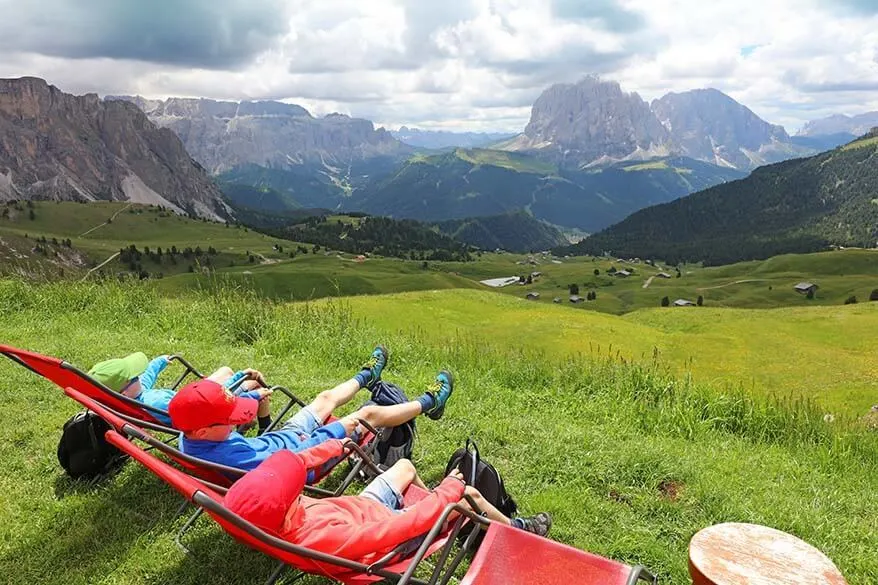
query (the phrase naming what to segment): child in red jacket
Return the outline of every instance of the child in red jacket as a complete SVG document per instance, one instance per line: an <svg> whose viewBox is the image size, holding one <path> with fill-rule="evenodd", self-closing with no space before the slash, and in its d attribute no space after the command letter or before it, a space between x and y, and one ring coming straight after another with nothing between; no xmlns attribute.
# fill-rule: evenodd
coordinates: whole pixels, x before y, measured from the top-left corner
<svg viewBox="0 0 878 585"><path fill-rule="evenodd" d="M512 525L545 536L551 526L551 517L545 512L532 517L509 519L483 498L475 488L465 485L462 474L456 470L447 477L426 497L408 508L404 508L402 495L411 483L426 489L410 460L402 460L372 481L359 496L346 496L316 499L301 495L309 469L317 468L329 459L340 456L344 450L342 440L330 440L310 449L296 453L288 450L279 451L235 483L225 496L225 504L230 510L259 527L295 544L365 564L375 562L400 544L407 544L401 552L404 557L416 550L448 504L461 501L465 493L471 496L490 520Z"/></svg>

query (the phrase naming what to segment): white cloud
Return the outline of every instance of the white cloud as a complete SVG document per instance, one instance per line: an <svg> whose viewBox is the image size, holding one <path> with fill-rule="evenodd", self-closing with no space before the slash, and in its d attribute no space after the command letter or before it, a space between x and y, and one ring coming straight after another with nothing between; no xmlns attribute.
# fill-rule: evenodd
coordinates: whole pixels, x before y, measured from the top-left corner
<svg viewBox="0 0 878 585"><path fill-rule="evenodd" d="M454 129L520 131L527 122L531 103L551 83L575 81L596 72L651 100L667 92L711 86L723 90L764 117L793 131L808 120L837 112L854 113L878 109L878 12L863 0L829 3L816 0L593 0L446 0L436 3L419 0L294 0L260 5L262 13L241 0L221 0L247 16L235 20L234 28L208 0L187 1L187 18L194 23L204 13L205 29L225 31L217 43L185 41L182 27L137 32L141 45L118 45L118 31L94 36L105 41L82 44L73 38L46 40L29 4L0 0L5 30L17 32L0 45L0 76L37 75L71 92L138 93L152 98L175 95L235 99L275 98L302 104L318 114L336 111L369 118L390 127L404 125ZM63 13L83 30L114 26L114 18L130 27L134 17L126 10L100 14L98 18L69 7ZM170 47L191 47L192 55L163 52L149 39L159 39ZM165 19L150 17L145 26L165 27ZM236 35L245 40L237 54L229 40ZM285 12L270 12L269 7L283 4Z"/></svg>

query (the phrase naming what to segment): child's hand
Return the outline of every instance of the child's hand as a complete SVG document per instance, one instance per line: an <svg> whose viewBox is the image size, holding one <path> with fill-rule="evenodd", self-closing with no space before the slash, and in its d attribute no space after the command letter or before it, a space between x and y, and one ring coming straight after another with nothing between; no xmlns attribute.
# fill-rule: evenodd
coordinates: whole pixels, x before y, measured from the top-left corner
<svg viewBox="0 0 878 585"><path fill-rule="evenodd" d="M267 387L267 384L263 375L260 371L250 368L248 368L242 371L252 379L258 382L261 386Z"/></svg>
<svg viewBox="0 0 878 585"><path fill-rule="evenodd" d="M359 420L352 415L348 415L338 420L344 427L346 432L346 436L349 437L353 434L354 430L359 426Z"/></svg>
<svg viewBox="0 0 878 585"><path fill-rule="evenodd" d="M259 395L259 396L258 400L262 400L266 398L272 394L274 392L270 389L266 388L260 388L255 390Z"/></svg>
<svg viewBox="0 0 878 585"><path fill-rule="evenodd" d="M465 483L464 475L463 474L458 468L454 468L449 474L448 477L450 477L458 480Z"/></svg>

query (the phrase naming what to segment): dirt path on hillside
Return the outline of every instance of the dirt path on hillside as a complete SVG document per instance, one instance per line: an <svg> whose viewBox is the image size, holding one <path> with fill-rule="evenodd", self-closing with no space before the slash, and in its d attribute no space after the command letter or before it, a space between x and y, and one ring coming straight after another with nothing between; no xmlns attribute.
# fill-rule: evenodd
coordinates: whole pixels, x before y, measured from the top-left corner
<svg viewBox="0 0 878 585"><path fill-rule="evenodd" d="M103 262L95 267L91 269L85 274L81 280L81 282L86 280L93 272L101 268L110 262L114 259L121 253L116 252L113 254Z"/></svg>
<svg viewBox="0 0 878 585"><path fill-rule="evenodd" d="M127 209L133 204L130 203L119 210L111 216L109 221L100 224L88 230L78 237L83 237L96 230L101 227L105 226L115 219L118 215Z"/></svg>
<svg viewBox="0 0 878 585"><path fill-rule="evenodd" d="M767 279L745 279L714 286L697 288L696 291L701 291L717 289L739 284L754 282L765 282Z"/></svg>
<svg viewBox="0 0 878 585"><path fill-rule="evenodd" d="M655 277L656 276L650 276L644 283L642 287L643 289L647 289L651 284L653 281Z"/></svg>

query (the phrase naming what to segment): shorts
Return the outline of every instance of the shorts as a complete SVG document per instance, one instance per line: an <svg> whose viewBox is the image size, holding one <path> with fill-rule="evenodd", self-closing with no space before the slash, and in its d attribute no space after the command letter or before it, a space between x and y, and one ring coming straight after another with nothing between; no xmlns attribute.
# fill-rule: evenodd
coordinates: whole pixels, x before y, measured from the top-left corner
<svg viewBox="0 0 878 585"><path fill-rule="evenodd" d="M359 495L371 499L385 506L395 513L401 513L404 509L404 503L403 496L388 482L382 476L378 476L368 484L364 490ZM405 558L417 551L426 538L426 534L411 539L405 542L399 552L400 558Z"/></svg>
<svg viewBox="0 0 878 585"><path fill-rule="evenodd" d="M403 508L403 498L389 482L379 475L369 483L360 495L374 500L395 512L400 512Z"/></svg>
<svg viewBox="0 0 878 585"><path fill-rule="evenodd" d="M324 424L318 420L317 414L314 410L311 405L306 405L297 412L282 426L280 430L285 431L291 431L303 436L309 436L318 428Z"/></svg>

